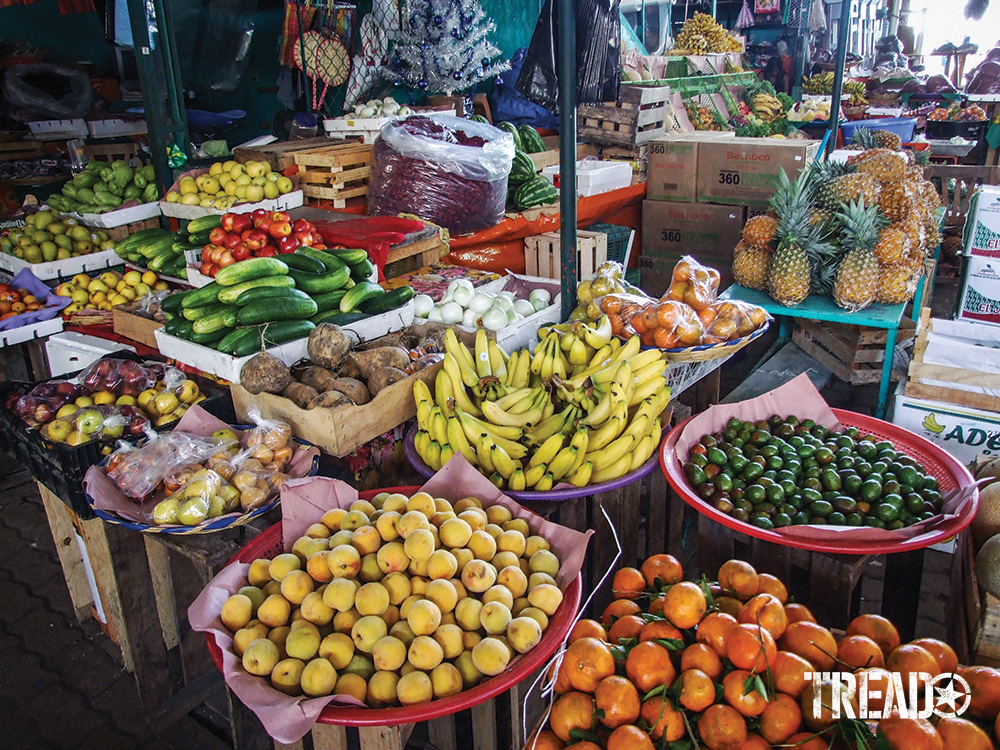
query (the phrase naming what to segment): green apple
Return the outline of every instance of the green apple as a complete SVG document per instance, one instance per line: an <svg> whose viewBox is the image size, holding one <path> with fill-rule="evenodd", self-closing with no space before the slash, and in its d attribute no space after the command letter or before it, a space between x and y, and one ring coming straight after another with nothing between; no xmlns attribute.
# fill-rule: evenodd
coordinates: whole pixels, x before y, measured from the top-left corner
<svg viewBox="0 0 1000 750"><path fill-rule="evenodd" d="M289 178L285 176L280 176L276 181L277 186L279 190L282 194L287 194L293 190L293 186L292 182Z"/></svg>
<svg viewBox="0 0 1000 750"><path fill-rule="evenodd" d="M221 440L229 440L238 441L237 436L233 430L229 429L221 429L216 431L212 435L212 437Z"/></svg>
<svg viewBox="0 0 1000 750"><path fill-rule="evenodd" d="M83 408L77 415L75 420L77 429L81 432L87 435L92 435L98 433L102 428L104 423L104 419L100 411L90 408Z"/></svg>
<svg viewBox="0 0 1000 750"><path fill-rule="evenodd" d="M49 439L58 442L65 442L68 437L73 431L73 425L71 421L64 418L63 411L67 408L64 406L58 413L57 418L47 425L47 432Z"/></svg>
<svg viewBox="0 0 1000 750"><path fill-rule="evenodd" d="M188 526L194 526L204 521L208 514L210 505L210 501L202 496L198 495L190 498L183 503L178 509L176 515L177 521Z"/></svg>
<svg viewBox="0 0 1000 750"><path fill-rule="evenodd" d="M59 409L56 416L60 419L63 419L77 412L81 407L74 403L67 403Z"/></svg>

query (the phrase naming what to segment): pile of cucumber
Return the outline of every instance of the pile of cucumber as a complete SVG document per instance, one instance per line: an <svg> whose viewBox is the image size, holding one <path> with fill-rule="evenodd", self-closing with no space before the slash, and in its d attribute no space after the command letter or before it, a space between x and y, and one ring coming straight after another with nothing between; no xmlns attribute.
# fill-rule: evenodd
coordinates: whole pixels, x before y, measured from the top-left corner
<svg viewBox="0 0 1000 750"><path fill-rule="evenodd" d="M212 282L198 289L172 294L163 301L161 308L168 316L164 329L165 333L239 357L250 355L261 349L262 336L268 346L307 337L314 326L324 323L345 325L401 307L415 296L412 287L404 286L389 291L369 280L374 270L363 249L339 249L321 250L302 246L293 253L245 260L220 269Z"/></svg>
<svg viewBox="0 0 1000 750"><path fill-rule="evenodd" d="M185 229L172 232L157 228L144 229L129 236L115 246L116 253L124 260L134 265L145 268L166 276L183 279L187 278L186 262L184 253L188 250L200 250L208 243L211 230L220 225L221 217L216 214L191 220Z"/></svg>

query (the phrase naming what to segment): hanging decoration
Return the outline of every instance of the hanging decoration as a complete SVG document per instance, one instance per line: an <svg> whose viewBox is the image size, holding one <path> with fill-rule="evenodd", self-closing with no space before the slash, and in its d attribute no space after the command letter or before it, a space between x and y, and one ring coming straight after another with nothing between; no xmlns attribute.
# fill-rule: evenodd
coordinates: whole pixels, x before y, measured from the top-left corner
<svg viewBox="0 0 1000 750"><path fill-rule="evenodd" d="M825 6L822 0L813 0L810 11L808 23L808 29L812 32L824 32L827 28L827 24L825 10Z"/></svg>
<svg viewBox="0 0 1000 750"><path fill-rule="evenodd" d="M748 0L743 0L742 7L734 27L740 29L744 29L754 25L755 21L754 17L749 5Z"/></svg>
<svg viewBox="0 0 1000 750"><path fill-rule="evenodd" d="M427 93L451 95L456 92L467 91L479 83L508 70L510 66L502 57L502 53L488 38L495 28L495 23L487 17L477 0L412 0L408 4L402 32L392 53L387 75L395 81Z"/></svg>
<svg viewBox="0 0 1000 750"><path fill-rule="evenodd" d="M356 20L356 12L353 5L342 3L331 3L320 0L285 0L285 12L279 50L279 61L283 66L298 67L294 57L300 35L312 31L321 31L327 35L336 37L349 53L352 49L352 41Z"/></svg>
<svg viewBox="0 0 1000 750"><path fill-rule="evenodd" d="M359 102L369 97L387 78L385 66L388 62L389 46L391 41L397 38L400 33L399 10L396 0L374 0L371 12L362 18L360 26L360 49L353 59L344 102L345 110L351 109Z"/></svg>
<svg viewBox="0 0 1000 750"><path fill-rule="evenodd" d="M350 62L347 52L337 37L323 34L317 31L309 31L302 35L300 43L296 45L293 54L295 64L311 81L311 112L319 112L330 86L339 86L347 80ZM317 97L318 81L324 82L322 93Z"/></svg>
<svg viewBox="0 0 1000 750"><path fill-rule="evenodd" d="M781 9L780 4L782 0L755 0L755 14L772 14L779 13Z"/></svg>

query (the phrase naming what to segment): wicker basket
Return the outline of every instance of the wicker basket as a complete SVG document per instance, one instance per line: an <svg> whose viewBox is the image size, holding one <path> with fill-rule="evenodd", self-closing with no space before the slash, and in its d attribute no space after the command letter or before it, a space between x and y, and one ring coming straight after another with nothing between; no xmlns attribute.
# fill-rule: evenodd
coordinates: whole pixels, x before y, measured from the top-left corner
<svg viewBox="0 0 1000 750"><path fill-rule="evenodd" d="M734 354L761 336L769 328L769 322L765 324L750 335L722 343L663 350L664 358L670 363L689 362L701 362L728 357Z"/></svg>

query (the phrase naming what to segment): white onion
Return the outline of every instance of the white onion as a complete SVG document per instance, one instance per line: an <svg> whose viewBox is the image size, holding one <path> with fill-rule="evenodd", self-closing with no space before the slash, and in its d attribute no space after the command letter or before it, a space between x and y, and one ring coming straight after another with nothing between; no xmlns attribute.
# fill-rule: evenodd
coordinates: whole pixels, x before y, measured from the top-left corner
<svg viewBox="0 0 1000 750"><path fill-rule="evenodd" d="M539 297L536 297L532 299L531 298L530 303L533 307L534 311L537 312L546 308L550 305L548 302Z"/></svg>
<svg viewBox="0 0 1000 750"><path fill-rule="evenodd" d="M392 96L387 96L381 100L383 105L386 105L397 104Z"/></svg>
<svg viewBox="0 0 1000 750"><path fill-rule="evenodd" d="M477 327L477 321L479 317L479 314L470 308L465 311L462 320L462 325L469 328L473 328Z"/></svg>
<svg viewBox="0 0 1000 750"><path fill-rule="evenodd" d="M442 322L442 308L435 305L429 312L427 316L427 320L434 322Z"/></svg>
<svg viewBox="0 0 1000 750"><path fill-rule="evenodd" d="M453 300L464 308L468 307L470 301L476 295L471 285L468 286L462 285L455 288L453 295Z"/></svg>
<svg viewBox="0 0 1000 750"><path fill-rule="evenodd" d="M523 316L519 315L513 308L507 312L508 325L513 325L519 321L523 319Z"/></svg>
<svg viewBox="0 0 1000 750"><path fill-rule="evenodd" d="M371 118L375 116L376 110L372 107L366 106L359 112L360 118Z"/></svg>
<svg viewBox="0 0 1000 750"><path fill-rule="evenodd" d="M513 311L523 317L531 316L536 311L532 303L527 300L521 299L516 301L513 306Z"/></svg>
<svg viewBox="0 0 1000 750"><path fill-rule="evenodd" d="M441 318L443 322L450 324L458 324L462 321L464 312L463 309L457 302L451 301L441 306Z"/></svg>
<svg viewBox="0 0 1000 750"><path fill-rule="evenodd" d="M493 304L493 298L484 293L480 292L475 294L469 302L467 307L478 314L481 314L490 308Z"/></svg>
<svg viewBox="0 0 1000 750"><path fill-rule="evenodd" d="M497 295L497 297L495 298L493 306L501 308L505 311L513 309L513 300L505 296Z"/></svg>
<svg viewBox="0 0 1000 750"><path fill-rule="evenodd" d="M500 298L508 300L512 307L517 298L515 293L510 291L502 291L497 294L497 298L500 299Z"/></svg>
<svg viewBox="0 0 1000 750"><path fill-rule="evenodd" d="M547 307L551 300L551 293L546 289L540 288L532 291L529 295L529 299L534 305L536 299L541 299Z"/></svg>
<svg viewBox="0 0 1000 750"><path fill-rule="evenodd" d="M482 316L483 325L487 330L496 331L501 330L509 325L507 314L502 308L495 306L485 312Z"/></svg>
<svg viewBox="0 0 1000 750"><path fill-rule="evenodd" d="M427 317L431 309L435 306L433 300L429 295L423 294L419 294L414 297L414 314L420 317Z"/></svg>
<svg viewBox="0 0 1000 750"><path fill-rule="evenodd" d="M401 116L407 116L413 113L412 109L407 106L402 106L398 113Z"/></svg>

